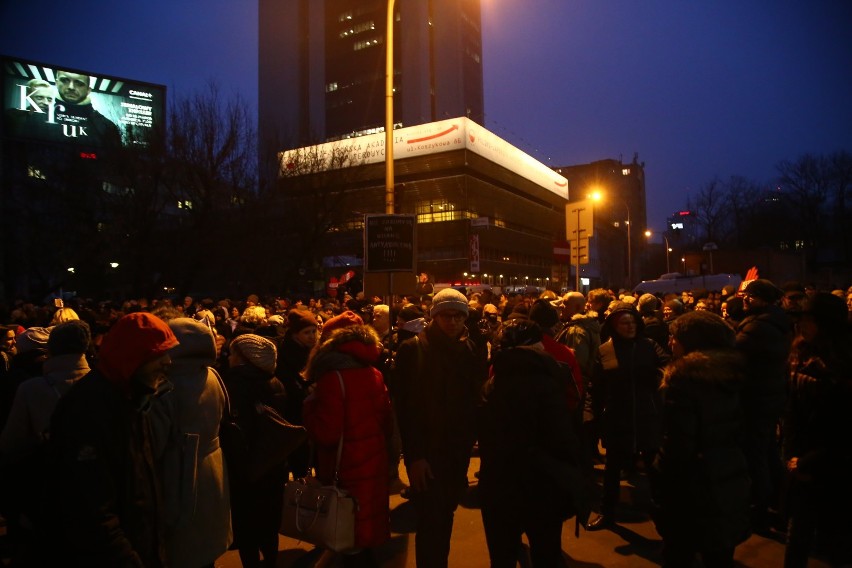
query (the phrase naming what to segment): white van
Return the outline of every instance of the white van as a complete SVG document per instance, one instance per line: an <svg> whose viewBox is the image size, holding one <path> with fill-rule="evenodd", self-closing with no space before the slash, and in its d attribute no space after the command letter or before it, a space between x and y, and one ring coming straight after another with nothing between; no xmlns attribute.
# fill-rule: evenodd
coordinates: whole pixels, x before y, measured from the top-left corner
<svg viewBox="0 0 852 568"><path fill-rule="evenodd" d="M663 295L669 293L678 293L698 289L705 289L711 291L720 291L726 286L732 286L737 290L743 279L737 274L724 274L689 276L685 276L680 273L675 272L661 275L660 279L644 281L634 287L633 292L649 293L657 295Z"/></svg>

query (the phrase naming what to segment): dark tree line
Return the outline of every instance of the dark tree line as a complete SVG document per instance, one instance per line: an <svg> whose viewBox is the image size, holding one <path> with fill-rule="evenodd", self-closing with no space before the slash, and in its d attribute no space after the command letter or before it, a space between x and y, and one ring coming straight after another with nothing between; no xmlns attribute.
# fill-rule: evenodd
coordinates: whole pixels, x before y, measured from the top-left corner
<svg viewBox="0 0 852 568"><path fill-rule="evenodd" d="M706 242L715 242L721 247L745 249L759 247L803 251L811 269L818 265L843 267L852 264L852 187L852 155L843 150L827 156L806 154L793 161L784 160L777 164L778 176L769 186L736 176L724 180L716 178L706 183L687 204L687 208L694 213L698 226L692 245L699 248Z"/></svg>

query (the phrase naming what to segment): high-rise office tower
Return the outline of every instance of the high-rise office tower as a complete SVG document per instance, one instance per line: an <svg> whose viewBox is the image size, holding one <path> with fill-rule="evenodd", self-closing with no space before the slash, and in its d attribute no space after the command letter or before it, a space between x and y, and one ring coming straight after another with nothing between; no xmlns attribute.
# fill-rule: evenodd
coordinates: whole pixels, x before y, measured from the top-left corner
<svg viewBox="0 0 852 568"><path fill-rule="evenodd" d="M387 0L259 0L259 136L262 147L284 149L380 131L385 125L385 40ZM394 19L394 121L396 125L408 126L464 115L482 125L484 118L480 0L396 0Z"/></svg>

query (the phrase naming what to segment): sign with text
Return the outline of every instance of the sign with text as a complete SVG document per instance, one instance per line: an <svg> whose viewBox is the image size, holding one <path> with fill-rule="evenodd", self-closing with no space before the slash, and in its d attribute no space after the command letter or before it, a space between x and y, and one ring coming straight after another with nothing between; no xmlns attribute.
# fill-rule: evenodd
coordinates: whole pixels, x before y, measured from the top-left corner
<svg viewBox="0 0 852 568"><path fill-rule="evenodd" d="M413 272L415 260L414 252L415 248L414 243L416 218L412 215L366 215L365 228L365 267L367 272L377 272L400 271Z"/></svg>

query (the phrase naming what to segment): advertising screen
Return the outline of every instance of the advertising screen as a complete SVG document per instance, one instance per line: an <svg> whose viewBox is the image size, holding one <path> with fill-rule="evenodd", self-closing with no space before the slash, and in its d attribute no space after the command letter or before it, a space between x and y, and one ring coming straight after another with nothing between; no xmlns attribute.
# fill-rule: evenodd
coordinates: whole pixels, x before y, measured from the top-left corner
<svg viewBox="0 0 852 568"><path fill-rule="evenodd" d="M165 119L165 87L20 59L0 56L2 67L2 86L3 130L6 137L68 144L82 147L105 148L119 146L147 146Z"/></svg>

